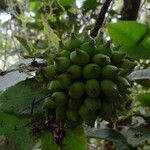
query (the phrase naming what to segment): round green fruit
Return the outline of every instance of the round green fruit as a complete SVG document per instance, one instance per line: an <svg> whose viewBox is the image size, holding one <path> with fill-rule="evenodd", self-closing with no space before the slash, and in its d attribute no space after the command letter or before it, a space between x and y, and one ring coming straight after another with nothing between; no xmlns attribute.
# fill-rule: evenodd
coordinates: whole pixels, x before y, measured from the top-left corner
<svg viewBox="0 0 150 150"><path fill-rule="evenodd" d="M84 90L85 88L84 83L80 82L74 82L70 87L69 92L69 96L70 94L71 98L77 99L81 98L84 94Z"/></svg>
<svg viewBox="0 0 150 150"><path fill-rule="evenodd" d="M71 121L77 122L80 118L78 112L79 111L68 109L66 112L67 119Z"/></svg>
<svg viewBox="0 0 150 150"><path fill-rule="evenodd" d="M64 72L69 68L70 64L70 59L66 57L56 57L54 61L54 64L57 70L61 72Z"/></svg>
<svg viewBox="0 0 150 150"><path fill-rule="evenodd" d="M56 92L61 90L61 86L59 81L57 80L52 80L48 85L48 90L50 90L52 92Z"/></svg>
<svg viewBox="0 0 150 150"><path fill-rule="evenodd" d="M126 69L124 70L132 71L134 68L136 64L132 61L128 59L123 59L122 61L121 68Z"/></svg>
<svg viewBox="0 0 150 150"><path fill-rule="evenodd" d="M57 79L59 82L62 90L63 89L65 90L68 89L72 82L70 78L69 78L67 74L63 73L64 74L60 74L57 78Z"/></svg>
<svg viewBox="0 0 150 150"><path fill-rule="evenodd" d="M102 67L107 65L111 64L111 60L110 59L107 55L101 54L97 54L92 58L92 62L96 64L97 64Z"/></svg>
<svg viewBox="0 0 150 150"><path fill-rule="evenodd" d="M64 121L66 118L66 108L64 107L57 107L56 110L56 120L59 121Z"/></svg>
<svg viewBox="0 0 150 150"><path fill-rule="evenodd" d="M52 79L56 76L57 72L56 67L54 65L50 65L48 66L43 68L42 73L43 71L44 76L48 79Z"/></svg>
<svg viewBox="0 0 150 150"><path fill-rule="evenodd" d="M55 109L57 106L57 105L53 100L52 101L50 97L49 97L45 99L43 105L44 110L45 109L49 109L47 110L51 109Z"/></svg>
<svg viewBox="0 0 150 150"><path fill-rule="evenodd" d="M114 96L118 95L118 88L116 84L110 80L105 80L101 81L101 89L103 93L107 96Z"/></svg>
<svg viewBox="0 0 150 150"><path fill-rule="evenodd" d="M130 87L130 85L127 79L123 77L119 76L118 77L116 83L119 89L122 88L120 89L125 89Z"/></svg>
<svg viewBox="0 0 150 150"><path fill-rule="evenodd" d="M96 110L100 109L101 105L101 100L99 98L95 99L93 98L87 97L84 102L84 104L88 109L92 111L96 111Z"/></svg>
<svg viewBox="0 0 150 150"><path fill-rule="evenodd" d="M68 108L74 110L74 109L77 110L78 110L78 109L80 106L82 102L82 100L80 99L74 99L70 98L68 104Z"/></svg>
<svg viewBox="0 0 150 150"><path fill-rule="evenodd" d="M81 77L82 73L82 68L80 66L76 65L73 65L69 67L67 71L67 75L68 75L70 79L77 79Z"/></svg>
<svg viewBox="0 0 150 150"><path fill-rule="evenodd" d="M89 97L94 98L98 97L100 94L100 85L98 81L99 80L91 79L86 82L85 87L86 93Z"/></svg>
<svg viewBox="0 0 150 150"><path fill-rule="evenodd" d="M119 71L117 67L112 65L108 65L103 68L102 69L101 73L103 78L105 79L109 79L113 80L117 77L118 73L118 71Z"/></svg>
<svg viewBox="0 0 150 150"><path fill-rule="evenodd" d="M90 64L86 65L83 69L83 76L87 79L91 79L98 78L100 74L100 67L96 64Z"/></svg>
<svg viewBox="0 0 150 150"><path fill-rule="evenodd" d="M70 51L66 50L61 50L63 51L60 51L57 55L60 57L70 57Z"/></svg>
<svg viewBox="0 0 150 150"><path fill-rule="evenodd" d="M51 98L57 105L62 106L67 104L68 100L68 99L67 95L63 92L56 92L52 94L51 97Z"/></svg>
<svg viewBox="0 0 150 150"><path fill-rule="evenodd" d="M75 64L80 66L84 66L85 65L89 62L90 58L87 52L86 52L82 50L78 50L80 49L76 50L72 52L71 51L70 57L71 61Z"/></svg>

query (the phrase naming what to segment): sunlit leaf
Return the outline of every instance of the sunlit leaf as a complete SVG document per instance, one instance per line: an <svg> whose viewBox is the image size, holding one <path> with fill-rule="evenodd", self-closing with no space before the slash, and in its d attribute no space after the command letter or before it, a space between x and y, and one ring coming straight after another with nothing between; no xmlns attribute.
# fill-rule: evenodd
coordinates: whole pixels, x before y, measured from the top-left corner
<svg viewBox="0 0 150 150"><path fill-rule="evenodd" d="M137 96L137 100L139 100L142 105L145 106L150 107L150 92L148 93L144 93L140 94Z"/></svg>

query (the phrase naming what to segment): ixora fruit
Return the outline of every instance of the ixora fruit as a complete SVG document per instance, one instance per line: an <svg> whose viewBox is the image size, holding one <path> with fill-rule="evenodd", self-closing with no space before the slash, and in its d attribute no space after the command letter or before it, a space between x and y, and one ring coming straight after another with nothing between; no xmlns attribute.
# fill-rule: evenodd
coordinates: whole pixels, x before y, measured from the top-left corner
<svg viewBox="0 0 150 150"><path fill-rule="evenodd" d="M129 71L134 69L135 65L136 64L132 61L128 59L123 59L122 61L121 68L126 69L124 70L129 70Z"/></svg>
<svg viewBox="0 0 150 150"><path fill-rule="evenodd" d="M64 72L69 68L70 64L70 59L66 57L56 57L54 61L54 64L57 70L61 72Z"/></svg>
<svg viewBox="0 0 150 150"><path fill-rule="evenodd" d="M68 75L70 79L77 79L81 77L82 73L82 68L80 66L76 65L73 65L69 67L67 71L67 75Z"/></svg>
<svg viewBox="0 0 150 150"><path fill-rule="evenodd" d="M110 80L105 80L101 81L101 89L103 93L107 96L114 96L118 94L118 88L116 84Z"/></svg>
<svg viewBox="0 0 150 150"><path fill-rule="evenodd" d="M48 90L52 91L50 92L55 92L60 91L61 87L60 82L57 80L52 80L48 85Z"/></svg>
<svg viewBox="0 0 150 150"><path fill-rule="evenodd" d="M61 106L66 104L68 102L68 98L66 94L63 92L56 92L52 94L51 98L56 104Z"/></svg>
<svg viewBox="0 0 150 150"><path fill-rule="evenodd" d="M67 50L64 50L60 51L57 55L57 56L62 57L69 57L70 56L70 52Z"/></svg>
<svg viewBox="0 0 150 150"><path fill-rule="evenodd" d="M76 82L74 83L70 86L69 93L70 96L75 99L81 98L84 94L84 91L85 87L84 83L80 82Z"/></svg>
<svg viewBox="0 0 150 150"><path fill-rule="evenodd" d="M74 110L68 109L66 113L67 119L75 122L79 120L80 118L77 110Z"/></svg>
<svg viewBox="0 0 150 150"><path fill-rule="evenodd" d="M98 97L100 93L100 85L98 80L92 79L90 80L88 80L85 85L85 87L86 93L89 97L94 98Z"/></svg>
<svg viewBox="0 0 150 150"><path fill-rule="evenodd" d="M98 78L100 74L100 67L96 64L90 64L86 65L83 69L83 76L87 79L91 79Z"/></svg>
<svg viewBox="0 0 150 150"><path fill-rule="evenodd" d="M86 52L82 50L78 50L80 49L74 51L70 54L70 58L73 63L80 66L84 66L85 65L89 62L90 58L87 52Z"/></svg>
<svg viewBox="0 0 150 150"><path fill-rule="evenodd" d="M103 66L111 64L111 60L110 59L107 55L101 54L97 54L92 58L92 62L99 65L99 66L103 67Z"/></svg>
<svg viewBox="0 0 150 150"><path fill-rule="evenodd" d="M56 120L59 121L64 121L66 118L66 108L64 107L60 107L62 106L56 108Z"/></svg>
<svg viewBox="0 0 150 150"><path fill-rule="evenodd" d="M118 69L118 68L112 65L108 65L106 66L102 69L101 73L103 77L103 78L107 79L111 79L114 80L117 76L119 70Z"/></svg>

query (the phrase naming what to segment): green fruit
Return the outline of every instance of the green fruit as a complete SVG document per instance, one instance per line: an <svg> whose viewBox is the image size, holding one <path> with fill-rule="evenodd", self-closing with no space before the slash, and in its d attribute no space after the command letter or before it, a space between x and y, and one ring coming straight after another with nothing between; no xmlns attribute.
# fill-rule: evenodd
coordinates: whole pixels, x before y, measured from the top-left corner
<svg viewBox="0 0 150 150"><path fill-rule="evenodd" d="M61 90L61 86L59 81L57 80L52 80L48 85L48 90L53 91L51 92L56 92Z"/></svg>
<svg viewBox="0 0 150 150"><path fill-rule="evenodd" d="M104 80L102 81L101 82L101 89L104 94L108 96L114 96L118 95L118 89L117 85L113 82L109 80Z"/></svg>
<svg viewBox="0 0 150 150"><path fill-rule="evenodd" d="M132 71L134 68L136 64L132 61L128 59L123 59L122 61L121 68L126 69L124 70Z"/></svg>
<svg viewBox="0 0 150 150"><path fill-rule="evenodd" d="M92 58L92 62L96 64L97 64L102 67L107 65L111 64L111 60L110 59L107 55L101 54L97 54Z"/></svg>
<svg viewBox="0 0 150 150"><path fill-rule="evenodd" d="M105 43L105 44L98 46L97 50L96 48L97 53L106 54L104 55L111 56L113 52L113 51L110 47L110 43Z"/></svg>
<svg viewBox="0 0 150 150"><path fill-rule="evenodd" d="M78 112L74 110L69 109L66 111L66 115L68 120L76 122L77 121L80 119Z"/></svg>
<svg viewBox="0 0 150 150"><path fill-rule="evenodd" d="M93 126L97 117L94 111L94 114L92 111L88 110L88 108L87 107L83 105L84 106L81 106L79 110L79 114L86 124Z"/></svg>
<svg viewBox="0 0 150 150"><path fill-rule="evenodd" d="M120 66L122 60L125 56L126 54L119 51L114 51L111 58L112 62L112 64L119 66Z"/></svg>
<svg viewBox="0 0 150 150"><path fill-rule="evenodd" d="M83 69L83 76L87 79L91 79L98 78L100 74L100 67L96 64L90 64L86 65Z"/></svg>
<svg viewBox="0 0 150 150"><path fill-rule="evenodd" d="M80 49L86 52L91 56L93 56L96 52L95 51L96 47L95 46L95 41L93 39L88 42L82 44Z"/></svg>
<svg viewBox="0 0 150 150"><path fill-rule="evenodd" d="M46 109L54 109L58 106L57 105L54 101L52 101L50 97L49 97L45 99L43 104L43 108Z"/></svg>
<svg viewBox="0 0 150 150"><path fill-rule="evenodd" d="M64 107L57 107L56 110L56 120L59 121L64 121L66 118L66 108Z"/></svg>
<svg viewBox="0 0 150 150"><path fill-rule="evenodd" d="M59 82L62 90L63 89L65 90L68 89L71 84L72 81L71 80L67 75L67 74L64 73L64 74L59 75L57 78L57 79Z"/></svg>
<svg viewBox="0 0 150 150"><path fill-rule="evenodd" d="M137 98L143 106L145 106L150 107L150 93L143 93L139 95L138 96Z"/></svg>
<svg viewBox="0 0 150 150"><path fill-rule="evenodd" d="M46 63L49 65L53 65L55 56L55 54L49 53L50 52L46 53L45 52L44 56L46 60Z"/></svg>
<svg viewBox="0 0 150 150"><path fill-rule="evenodd" d="M45 77L49 79L53 79L56 75L57 73L56 67L53 65L49 65L51 66L44 67L42 71Z"/></svg>
<svg viewBox="0 0 150 150"><path fill-rule="evenodd" d="M90 110L92 111L96 111L96 110L100 109L101 105L101 100L100 99L96 99L88 97L87 97L84 102L85 106Z"/></svg>
<svg viewBox="0 0 150 150"><path fill-rule="evenodd" d="M86 52L82 50L76 50L72 52L71 51L70 57L71 61L75 64L80 66L84 66L85 65L89 62L90 58L87 52Z"/></svg>
<svg viewBox="0 0 150 150"><path fill-rule="evenodd" d="M108 65L104 67L101 72L103 78L108 79L112 79L113 80L117 77L118 73L118 71L119 71L117 67L112 65Z"/></svg>
<svg viewBox="0 0 150 150"><path fill-rule="evenodd" d="M66 57L56 57L54 61L54 64L57 70L61 72L64 72L69 68L70 64L70 59Z"/></svg>
<svg viewBox="0 0 150 150"><path fill-rule="evenodd" d="M90 81L89 79L86 83L85 87L86 93L89 97L94 98L98 97L100 93L100 86L98 80L92 79Z"/></svg>
<svg viewBox="0 0 150 150"><path fill-rule="evenodd" d="M73 65L69 67L67 71L67 75L68 75L70 79L77 79L81 77L82 73L82 68L80 66L76 65Z"/></svg>
<svg viewBox="0 0 150 150"><path fill-rule="evenodd" d="M69 94L72 98L77 99L81 98L84 94L84 87L85 89L84 83L80 82L75 82L70 86L69 93Z"/></svg>
<svg viewBox="0 0 150 150"><path fill-rule="evenodd" d="M74 109L77 110L81 104L82 102L82 100L80 99L71 99L73 98L69 99L68 106L68 108L74 110Z"/></svg>
<svg viewBox="0 0 150 150"><path fill-rule="evenodd" d="M72 34L70 39L66 42L65 46L67 50L72 51L76 48L79 48L81 44L81 41L74 35L76 34Z"/></svg>
<svg viewBox="0 0 150 150"><path fill-rule="evenodd" d="M118 77L116 83L119 89L122 88L120 89L125 89L130 87L130 85L127 79L123 77L119 76Z"/></svg>
<svg viewBox="0 0 150 150"><path fill-rule="evenodd" d="M59 57L70 57L70 52L67 50L63 50L61 51L57 54Z"/></svg>
<svg viewBox="0 0 150 150"><path fill-rule="evenodd" d="M68 99L67 95L63 92L56 92L52 94L51 99L55 102L56 102L57 105L61 106L65 105L68 101Z"/></svg>
<svg viewBox="0 0 150 150"><path fill-rule="evenodd" d="M87 32L83 32L83 34L82 32L80 36L79 34L79 39L81 42L81 44L84 43L88 42L93 39L91 37Z"/></svg>

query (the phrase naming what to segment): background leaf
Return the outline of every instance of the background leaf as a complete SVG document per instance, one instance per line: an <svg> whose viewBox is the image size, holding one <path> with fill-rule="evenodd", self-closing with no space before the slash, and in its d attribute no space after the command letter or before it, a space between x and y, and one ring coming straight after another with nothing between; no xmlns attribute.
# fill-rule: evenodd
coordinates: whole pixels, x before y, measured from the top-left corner
<svg viewBox="0 0 150 150"><path fill-rule="evenodd" d="M149 37L149 29L148 25L143 24L132 21L123 21L116 23L112 23L108 26L108 30L109 34L112 39L114 43L115 44L120 46L120 50L123 51L127 52L128 55L133 57L136 58L149 59L150 57Z"/></svg>
<svg viewBox="0 0 150 150"><path fill-rule="evenodd" d="M29 123L30 119L28 118L22 117L18 117L5 113L1 111L0 112L0 135L5 135L8 140L8 142L13 144L15 146L15 150L28 150L32 148L34 144L34 141L35 139L30 131L30 129L24 126Z"/></svg>
<svg viewBox="0 0 150 150"><path fill-rule="evenodd" d="M148 93L143 93L138 95L137 98L143 106L145 106L150 107L150 91L149 93L147 92Z"/></svg>
<svg viewBox="0 0 150 150"><path fill-rule="evenodd" d="M97 130L89 132L88 135L90 138L104 139L109 140L115 143L118 148L118 150L131 150L132 148L131 144L130 146L129 144L124 136L117 131L116 131L112 129L100 129L102 130Z"/></svg>
<svg viewBox="0 0 150 150"><path fill-rule="evenodd" d="M37 82L33 77L32 79L28 79L24 81L22 81L15 85L9 88L1 94L0 95L0 102L1 104L0 109L1 109L8 112L12 112L16 114L30 114L31 112L32 102L36 103L38 101L42 99L47 95L47 90L46 92L43 88L42 90L41 84ZM34 110L35 113L39 111L40 111L38 105L35 105Z"/></svg>

